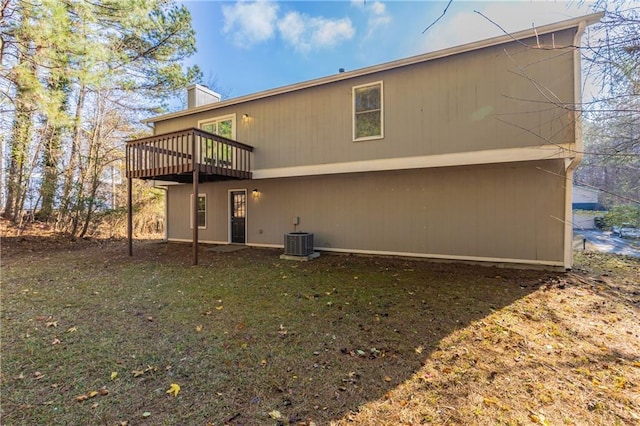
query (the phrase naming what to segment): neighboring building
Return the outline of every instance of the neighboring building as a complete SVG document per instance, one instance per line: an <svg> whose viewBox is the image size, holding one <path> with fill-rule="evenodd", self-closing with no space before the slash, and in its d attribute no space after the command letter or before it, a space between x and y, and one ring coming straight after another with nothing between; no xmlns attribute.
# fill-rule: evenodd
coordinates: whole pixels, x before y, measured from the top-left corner
<svg viewBox="0 0 640 426"><path fill-rule="evenodd" d="M202 105L146 120L154 125L154 136L127 143L127 177L167 181L167 240L272 247L283 247L283 234L296 230L315 233L315 250L569 268L572 264L571 179L582 149L579 117L580 91L580 40L584 27L603 16L595 14L495 38L236 98ZM216 94L189 97L217 101ZM193 261L197 264L197 243Z"/></svg>
<svg viewBox="0 0 640 426"><path fill-rule="evenodd" d="M573 185L573 198L572 209L573 207L572 224L574 229L595 229L596 227L595 218L604 216L606 209L603 205L599 203L599 190L577 185Z"/></svg>

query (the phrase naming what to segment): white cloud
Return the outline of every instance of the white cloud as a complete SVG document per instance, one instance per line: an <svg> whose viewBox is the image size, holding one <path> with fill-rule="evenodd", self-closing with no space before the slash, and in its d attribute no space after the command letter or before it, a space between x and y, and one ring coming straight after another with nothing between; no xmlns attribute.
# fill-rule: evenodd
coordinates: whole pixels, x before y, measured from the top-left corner
<svg viewBox="0 0 640 426"><path fill-rule="evenodd" d="M361 4L365 6L360 8L368 13L367 29L365 38L368 38L373 35L375 31L379 30L381 27L385 26L391 22L391 18L387 12L385 4L379 1L375 1L372 3L366 3L366 5L363 3Z"/></svg>
<svg viewBox="0 0 640 426"><path fill-rule="evenodd" d="M222 9L224 20L223 32L231 37L235 44L242 47L249 47L254 44L265 41L273 37L277 18L278 9L278 5L272 2L262 1L256 2L237 2L231 6L227 5L223 6Z"/></svg>
<svg viewBox="0 0 640 426"><path fill-rule="evenodd" d="M384 15L386 12L386 6L382 3L378 1L376 1L370 6L372 10L374 15Z"/></svg>
<svg viewBox="0 0 640 426"><path fill-rule="evenodd" d="M313 44L324 47L334 45L342 40L351 39L356 32L348 18L344 18L336 20L330 20L322 18L313 18L311 21L311 27L313 28L312 37Z"/></svg>
<svg viewBox="0 0 640 426"><path fill-rule="evenodd" d="M354 29L351 22L348 18L336 19L329 19L321 17L311 17L307 15L296 12L289 12L278 23L278 28L284 41L291 45L298 51L305 52L316 49L334 46L341 41L351 39L355 33Z"/></svg>
<svg viewBox="0 0 640 426"><path fill-rule="evenodd" d="M330 47L344 40L350 39L355 35L355 30L349 18L335 19L330 19L322 17L314 17L294 11L287 13L281 17L278 5L274 2L266 1L248 2L238 1L232 5L226 5L222 7L224 19L223 32L229 36L235 44L241 47L250 47L255 44L274 38L277 29L282 40L299 51L306 52L316 49Z"/></svg>

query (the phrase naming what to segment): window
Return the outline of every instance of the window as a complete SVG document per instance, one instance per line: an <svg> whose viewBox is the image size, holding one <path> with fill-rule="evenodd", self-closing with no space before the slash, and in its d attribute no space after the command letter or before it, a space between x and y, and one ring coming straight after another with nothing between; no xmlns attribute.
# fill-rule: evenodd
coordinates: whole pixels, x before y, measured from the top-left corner
<svg viewBox="0 0 640 426"><path fill-rule="evenodd" d="M219 117L210 120L199 122L199 127L203 130L207 132L222 136L229 139L235 140L235 114ZM232 151L230 146L218 143L213 140L208 140L204 149L204 157L206 163L218 166L224 165L229 166L232 161Z"/></svg>
<svg viewBox="0 0 640 426"><path fill-rule="evenodd" d="M206 229L206 205L207 207L206 198L206 194L199 194L197 203L198 225L198 229ZM191 194L190 211L191 212L190 217L190 228L193 228L193 194Z"/></svg>
<svg viewBox="0 0 640 426"><path fill-rule="evenodd" d="M353 87L353 136L353 141L376 139L383 138L383 81L375 83Z"/></svg>

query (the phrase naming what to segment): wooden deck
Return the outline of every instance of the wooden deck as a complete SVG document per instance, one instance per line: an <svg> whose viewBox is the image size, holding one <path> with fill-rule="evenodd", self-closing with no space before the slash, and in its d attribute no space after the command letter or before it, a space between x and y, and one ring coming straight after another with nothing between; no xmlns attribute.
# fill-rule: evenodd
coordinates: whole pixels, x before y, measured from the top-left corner
<svg viewBox="0 0 640 426"><path fill-rule="evenodd" d="M126 146L126 178L151 179L186 183L193 182L194 171L198 174L200 182L233 179L251 179L251 158L253 147L195 128L184 130L127 141Z"/></svg>

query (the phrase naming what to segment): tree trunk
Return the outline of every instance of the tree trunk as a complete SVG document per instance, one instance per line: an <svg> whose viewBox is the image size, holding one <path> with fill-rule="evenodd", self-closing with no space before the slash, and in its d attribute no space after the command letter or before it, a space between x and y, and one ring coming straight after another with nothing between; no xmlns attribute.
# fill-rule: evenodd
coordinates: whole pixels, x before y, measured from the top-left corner
<svg viewBox="0 0 640 426"><path fill-rule="evenodd" d="M82 113L87 90L86 86L83 83L80 88L74 116L73 129L72 128L73 135L71 143L69 162L64 174L64 180L62 192L60 213L57 226L64 226L64 222L69 214L69 207L71 202L70 198L73 188L77 157L81 140L81 133Z"/></svg>
<svg viewBox="0 0 640 426"><path fill-rule="evenodd" d="M42 161L43 171L43 177L40 187L40 194L42 201L41 208L39 212L39 216L41 220L49 220L52 214L55 200L55 196L58 188L59 168L61 153L62 136L65 126L58 120L53 120L49 118L46 125L46 131L44 136ZM49 86L49 90L54 93L61 93L63 97L59 107L63 115L68 107L69 93L69 80L63 76L50 80Z"/></svg>
<svg viewBox="0 0 640 426"><path fill-rule="evenodd" d="M17 85L15 100L15 113L11 136L10 149L10 159L8 171L7 194L4 215L9 219L14 220L19 219L23 206L24 193L25 189L24 186L25 162L31 139L33 130L33 116L35 108L34 103L33 88L26 84L22 86L19 81ZM36 74L35 62L25 57L25 54L20 51L18 59L19 63L23 63L28 62L28 73Z"/></svg>

